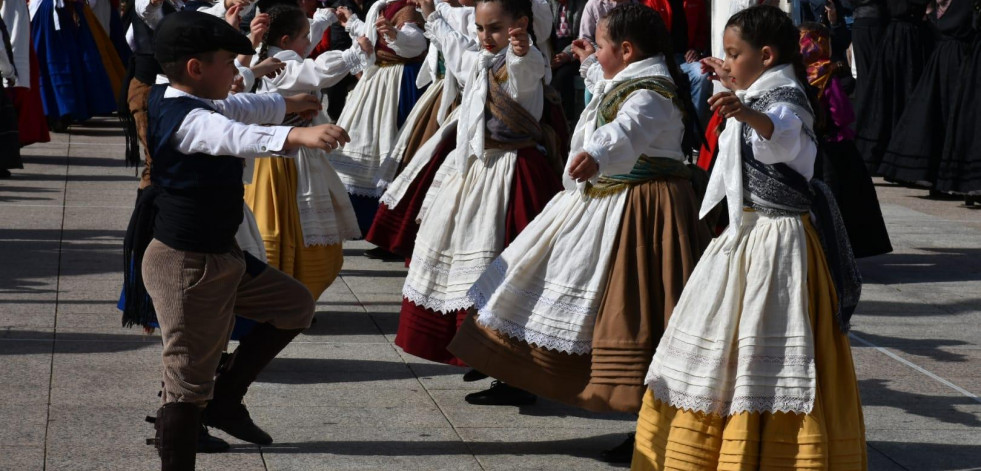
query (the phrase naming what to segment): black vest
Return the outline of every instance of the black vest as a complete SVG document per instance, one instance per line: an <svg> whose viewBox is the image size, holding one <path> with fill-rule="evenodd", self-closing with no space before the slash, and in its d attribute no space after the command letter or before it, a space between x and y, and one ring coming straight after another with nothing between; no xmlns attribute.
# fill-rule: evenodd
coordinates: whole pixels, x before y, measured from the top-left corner
<svg viewBox="0 0 981 471"><path fill-rule="evenodd" d="M158 85L151 90L148 101L148 121L147 142L152 154L151 183L162 192L155 200L157 214L154 226L154 237L175 249L195 252L222 253L229 251L234 245L236 232L243 218L243 159L230 156L214 156L202 153L184 154L178 151L171 142L175 133L190 112L199 109L216 112L203 101L190 97L163 98L168 86Z"/></svg>

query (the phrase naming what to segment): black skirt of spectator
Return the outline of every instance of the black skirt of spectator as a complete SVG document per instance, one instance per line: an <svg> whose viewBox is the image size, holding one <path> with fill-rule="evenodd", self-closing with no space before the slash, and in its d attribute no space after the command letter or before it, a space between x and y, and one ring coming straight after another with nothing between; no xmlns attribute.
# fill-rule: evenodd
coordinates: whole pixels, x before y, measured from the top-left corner
<svg viewBox="0 0 981 471"><path fill-rule="evenodd" d="M940 191L953 193L974 194L981 193L981 87L981 36L973 41L972 51L963 68L960 79L963 86L959 87L957 96L946 134L945 145L937 173L935 188Z"/></svg>
<svg viewBox="0 0 981 471"><path fill-rule="evenodd" d="M933 37L926 23L918 20L892 18L886 29L867 76L859 78L856 95L857 131L856 144L870 172L877 172L892 135L892 131L899 120L922 72L932 50Z"/></svg>
<svg viewBox="0 0 981 471"><path fill-rule="evenodd" d="M862 161L853 141L846 140L838 142L826 142L822 144L815 175L827 184L835 196L855 257L860 258L888 253L893 251L872 180Z"/></svg>

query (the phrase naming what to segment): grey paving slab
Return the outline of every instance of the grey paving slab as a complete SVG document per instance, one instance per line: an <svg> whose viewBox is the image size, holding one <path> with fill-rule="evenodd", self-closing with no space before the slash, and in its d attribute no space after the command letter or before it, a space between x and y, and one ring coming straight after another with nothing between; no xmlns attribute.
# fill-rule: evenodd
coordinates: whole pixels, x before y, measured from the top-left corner
<svg viewBox="0 0 981 471"><path fill-rule="evenodd" d="M28 471L43 470L44 466L44 449L43 445L35 446L12 446L0 445L0 469L5 470L21 470Z"/></svg>
<svg viewBox="0 0 981 471"><path fill-rule="evenodd" d="M22 406L26 408L37 408L42 409L47 403L51 377L51 358L54 341L47 340L8 339L0 338L0 377L3 381L3 386L0 390L0 404L7 406ZM9 425L0 420L0 428Z"/></svg>
<svg viewBox="0 0 981 471"><path fill-rule="evenodd" d="M543 428L476 428L462 427L457 429L484 469L489 470L591 470L626 469L626 465L611 465L598 459L601 451L619 445L626 437L627 428L622 431L596 430L569 428L549 428L547 434L542 433Z"/></svg>
<svg viewBox="0 0 981 471"><path fill-rule="evenodd" d="M270 446L263 448L263 456L269 470L321 470L372 470L395 469L418 470L478 470L482 469L468 447L450 427L409 427L391 428L384 426L347 427L330 425L310 427L303 424L296 424L289 430L284 432L282 439Z"/></svg>
<svg viewBox="0 0 981 471"><path fill-rule="evenodd" d="M122 406L117 404L113 406L97 407L81 405L51 405L48 427L45 470L146 470L159 469L159 460L153 447L145 445L145 438L153 437L153 427L142 419L149 412L143 407Z"/></svg>
<svg viewBox="0 0 981 471"><path fill-rule="evenodd" d="M907 469L919 471L976 470L981 468L981 435L974 431L933 430L929 431L928 439L924 441L924 434L916 430L894 429L896 430L871 430L867 432L867 439L870 446L888 457L897 464Z"/></svg>
<svg viewBox="0 0 981 471"><path fill-rule="evenodd" d="M0 441L6 446L43 446L45 441L45 433L47 422L47 408L42 406L28 408L26 404L0 404L0 417L3 417L3 422L0 426ZM41 390L36 392L46 396L45 392Z"/></svg>
<svg viewBox="0 0 981 471"><path fill-rule="evenodd" d="M159 390L161 378L161 345L156 342L134 342L121 338L114 339L107 337L79 341L83 334L69 334L65 336L74 340L63 340L59 338L55 345L53 364L53 379L50 393L52 406L102 406L109 407L120 404L144 406L146 414L158 400L156 394Z"/></svg>

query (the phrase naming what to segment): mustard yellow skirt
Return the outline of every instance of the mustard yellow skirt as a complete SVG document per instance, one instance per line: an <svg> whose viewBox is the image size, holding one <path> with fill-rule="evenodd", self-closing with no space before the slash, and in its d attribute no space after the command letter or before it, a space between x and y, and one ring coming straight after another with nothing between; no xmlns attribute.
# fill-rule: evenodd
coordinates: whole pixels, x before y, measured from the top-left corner
<svg viewBox="0 0 981 471"><path fill-rule="evenodd" d="M119 56L108 34L102 27L89 5L87 3L83 5L84 18L92 34L111 85L113 91L118 92L121 88L126 75L126 68Z"/></svg>
<svg viewBox="0 0 981 471"><path fill-rule="evenodd" d="M343 265L342 244L305 246L297 202L297 169L293 159L274 157L256 159L252 183L245 186L245 202L253 212L267 253L268 264L295 278L307 287L316 300L337 277Z"/></svg>
<svg viewBox="0 0 981 471"><path fill-rule="evenodd" d="M857 382L848 337L837 328L833 315L837 299L818 236L806 216L804 224L807 241L807 287L809 294L809 313L815 345L817 377L817 394L812 411L808 414L776 413L743 413L725 416L680 410L656 399L650 390L646 391L638 421L632 470L680 470L693 471L716 470L819 470L842 471L867 469L865 431Z"/></svg>

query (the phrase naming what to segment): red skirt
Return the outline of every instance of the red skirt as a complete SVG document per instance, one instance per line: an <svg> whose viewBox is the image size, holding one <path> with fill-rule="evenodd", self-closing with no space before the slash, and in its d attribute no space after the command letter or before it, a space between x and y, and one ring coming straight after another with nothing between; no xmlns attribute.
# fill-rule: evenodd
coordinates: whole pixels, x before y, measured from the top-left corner
<svg viewBox="0 0 981 471"><path fill-rule="evenodd" d="M552 168L545 156L537 147L519 149L514 171L508 208L504 219L506 245L510 244L517 236L544 208L556 193L562 190L561 180ZM441 313L419 306L403 298L395 344L409 354L432 361L458 366L466 366L466 364L449 352L447 348L466 316L466 311L462 310L449 313Z"/></svg>
<svg viewBox="0 0 981 471"><path fill-rule="evenodd" d="M395 208L390 208L382 202L379 207L371 227L365 237L367 241L388 251L410 259L420 224L416 220L426 195L438 170L447 156L456 146L455 134L445 138L437 147L432 158L410 185Z"/></svg>
<svg viewBox="0 0 981 471"><path fill-rule="evenodd" d="M8 96L12 101L18 113L19 127L19 138L21 147L36 143L50 142L49 130L44 112L40 94L39 69L38 61L33 48L30 50L31 88L15 87L7 89Z"/></svg>

